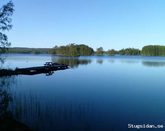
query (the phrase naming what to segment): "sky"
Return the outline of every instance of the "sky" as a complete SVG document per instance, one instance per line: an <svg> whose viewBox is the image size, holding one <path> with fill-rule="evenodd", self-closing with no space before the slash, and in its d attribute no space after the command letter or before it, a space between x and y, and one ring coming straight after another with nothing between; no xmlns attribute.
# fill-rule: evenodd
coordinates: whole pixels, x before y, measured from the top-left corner
<svg viewBox="0 0 165 131"><path fill-rule="evenodd" d="M15 11L12 17L13 21L12 20L13 28L7 34L12 44L12 47L53 47L56 45L65 45L71 43L82 44L86 44L94 48L102 47L106 50L111 49L120 49L129 47L133 48L137 48L141 49L145 45L154 44L165 45L165 0L13 0L15 7ZM0 2L5 2L8 0L0 0Z"/></svg>

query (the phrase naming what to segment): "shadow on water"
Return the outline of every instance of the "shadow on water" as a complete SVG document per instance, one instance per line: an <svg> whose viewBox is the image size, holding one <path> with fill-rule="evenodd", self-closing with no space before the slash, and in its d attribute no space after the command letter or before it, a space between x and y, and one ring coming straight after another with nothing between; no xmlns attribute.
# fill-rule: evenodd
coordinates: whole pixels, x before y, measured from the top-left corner
<svg viewBox="0 0 165 131"><path fill-rule="evenodd" d="M19 122L14 119L13 114L10 108L10 104L12 103L13 97L10 90L12 85L15 84L15 77L13 76L8 76L4 77L0 77L0 131L30 131L30 129L25 125Z"/></svg>
<svg viewBox="0 0 165 131"><path fill-rule="evenodd" d="M52 56L51 59L52 57L52 62L55 62L56 63L68 65L72 68L78 68L80 64L81 65L87 65L91 63L93 61L90 59L85 58L73 57L64 57Z"/></svg>

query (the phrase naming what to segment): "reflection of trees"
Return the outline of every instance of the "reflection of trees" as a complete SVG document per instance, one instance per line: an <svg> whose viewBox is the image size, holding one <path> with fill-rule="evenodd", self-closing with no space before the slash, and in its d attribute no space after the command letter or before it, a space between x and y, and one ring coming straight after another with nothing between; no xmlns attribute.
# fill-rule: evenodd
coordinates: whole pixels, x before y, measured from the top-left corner
<svg viewBox="0 0 165 131"><path fill-rule="evenodd" d="M161 62L151 61L142 61L142 63L144 66L153 67L161 67L165 66L165 62Z"/></svg>
<svg viewBox="0 0 165 131"><path fill-rule="evenodd" d="M59 100L54 99L51 103L50 103L46 101L41 101L42 97L41 99L39 95L28 93L30 94L24 93L26 94L15 95L15 100L19 106L15 107L15 105L13 105L13 114L18 120L22 120L27 123L28 123L30 127L34 130L39 131L56 130L64 131L69 130L71 131L76 130L89 130L91 127L89 118L94 111L93 103L89 101L86 103L64 103Z"/></svg>
<svg viewBox="0 0 165 131"><path fill-rule="evenodd" d="M25 125L19 122L14 119L12 110L11 109L11 103L13 99L13 97L11 93L11 88L10 88L15 82L15 78L14 76L10 77L12 76L8 77L0 77L0 130L3 131L30 131L30 129ZM18 106L17 104L16 106Z"/></svg>
<svg viewBox="0 0 165 131"><path fill-rule="evenodd" d="M135 60L121 60L121 63L133 64L137 64L139 62Z"/></svg>
<svg viewBox="0 0 165 131"><path fill-rule="evenodd" d="M97 62L99 64L103 64L103 59L98 59Z"/></svg>
<svg viewBox="0 0 165 131"><path fill-rule="evenodd" d="M12 98L9 92L11 84L14 82L14 77L0 77L0 118L3 119L3 117L9 116L10 115L9 108L10 107L8 107L11 100L13 100L10 98Z"/></svg>
<svg viewBox="0 0 165 131"><path fill-rule="evenodd" d="M0 68L2 68L4 63L5 63L5 56L0 55Z"/></svg>
<svg viewBox="0 0 165 131"><path fill-rule="evenodd" d="M0 58L0 63L4 64L5 60L5 58Z"/></svg>
<svg viewBox="0 0 165 131"><path fill-rule="evenodd" d="M114 63L116 61L114 59L110 59L109 61L110 63Z"/></svg>
<svg viewBox="0 0 165 131"><path fill-rule="evenodd" d="M60 64L64 64L68 65L72 68L76 68L80 65L86 65L91 63L92 61L89 59L85 59L84 57L84 59L76 57L62 57L52 56L52 62L59 63Z"/></svg>

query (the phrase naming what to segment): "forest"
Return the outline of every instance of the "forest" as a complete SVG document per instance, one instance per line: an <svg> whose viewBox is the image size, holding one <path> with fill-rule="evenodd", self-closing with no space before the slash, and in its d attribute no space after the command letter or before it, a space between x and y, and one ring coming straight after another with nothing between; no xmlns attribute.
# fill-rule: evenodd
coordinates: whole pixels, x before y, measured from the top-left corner
<svg viewBox="0 0 165 131"><path fill-rule="evenodd" d="M31 54L53 54L55 55L76 57L83 56L89 56L93 55L100 56L107 55L111 56L118 55L134 55L151 56L165 56L165 46L159 45L148 45L143 47L142 50L134 48L125 48L118 50L113 49L109 49L106 51L102 48L104 47L100 47L95 50L87 45L83 44L77 44L73 43L71 44L59 46L56 46L52 48L34 48L16 47L9 47L5 53L14 53Z"/></svg>
<svg viewBox="0 0 165 131"><path fill-rule="evenodd" d="M95 50L97 51L94 51L94 49L86 45L82 44L79 45L75 44L69 44L65 46L56 46L52 49L51 53L53 54L65 56L88 56L95 55L99 56L106 55L140 55L141 51L139 49L131 48L122 49L118 51L113 49L107 50L109 51L104 51L103 47L100 47Z"/></svg>
<svg viewBox="0 0 165 131"><path fill-rule="evenodd" d="M7 53L15 53L30 54L49 54L51 52L51 48L32 48L18 47L14 47L12 48L7 48L6 54Z"/></svg>
<svg viewBox="0 0 165 131"><path fill-rule="evenodd" d="M146 56L165 56L165 46L157 45L147 45L149 46L144 46L142 49L141 55Z"/></svg>
<svg viewBox="0 0 165 131"><path fill-rule="evenodd" d="M53 54L65 56L89 56L94 54L94 50L90 47L86 45L82 44L79 45L75 44L69 44L65 46L56 46L53 48L51 53Z"/></svg>
<svg viewBox="0 0 165 131"><path fill-rule="evenodd" d="M132 48L124 48L126 49L122 49L118 51L113 49L107 51L106 54L111 55L140 55L141 53L142 52L138 49Z"/></svg>

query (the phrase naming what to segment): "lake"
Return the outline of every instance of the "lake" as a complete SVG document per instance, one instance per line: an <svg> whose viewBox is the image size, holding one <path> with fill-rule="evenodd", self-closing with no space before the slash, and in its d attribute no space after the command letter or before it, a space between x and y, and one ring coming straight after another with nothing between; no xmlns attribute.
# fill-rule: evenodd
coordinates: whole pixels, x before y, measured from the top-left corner
<svg viewBox="0 0 165 131"><path fill-rule="evenodd" d="M8 99L6 108L1 109L1 112L10 112L13 118L22 123L23 123L35 131L120 131L135 130L133 129L128 129L128 124L140 125L144 124L157 125L163 125L165 121L165 57L153 57L131 56L107 56L101 57L97 56L73 58L65 57L61 57L46 55L9 54L10 55L5 56L4 64L0 64L1 68L9 68L24 67L41 66L46 62L51 61L70 65L70 68L65 70L56 71L51 75L47 76L46 74L32 75L25 75L2 77L0 79L0 87L10 99ZM155 131L159 129L151 129Z"/></svg>

